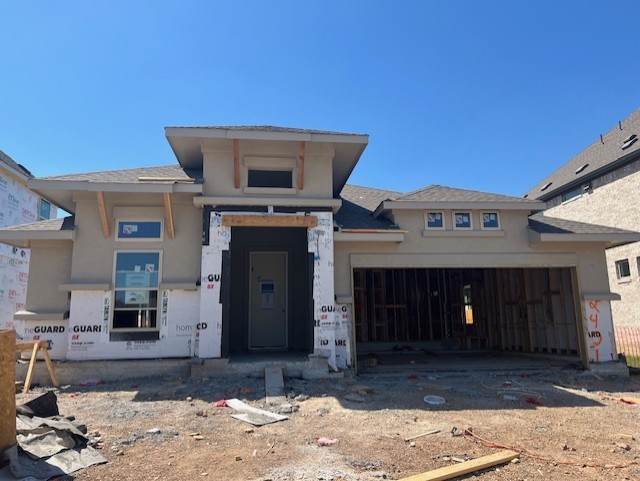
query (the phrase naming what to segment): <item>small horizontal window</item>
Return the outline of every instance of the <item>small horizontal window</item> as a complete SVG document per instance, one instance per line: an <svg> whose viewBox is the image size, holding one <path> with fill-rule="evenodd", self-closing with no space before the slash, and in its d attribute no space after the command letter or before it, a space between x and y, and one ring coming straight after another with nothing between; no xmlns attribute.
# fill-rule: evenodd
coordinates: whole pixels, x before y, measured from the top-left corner
<svg viewBox="0 0 640 481"><path fill-rule="evenodd" d="M564 202L582 195L584 191L581 186L580 188L575 189L562 195L562 201Z"/></svg>
<svg viewBox="0 0 640 481"><path fill-rule="evenodd" d="M162 239L163 225L162 221L118 221L116 238L120 240L157 240Z"/></svg>
<svg viewBox="0 0 640 481"><path fill-rule="evenodd" d="M444 229L444 217L442 212L427 212L426 215L426 229Z"/></svg>
<svg viewBox="0 0 640 481"><path fill-rule="evenodd" d="M616 272L618 280L628 279L631 277L629 261L627 258L622 260L616 261L615 266L616 264Z"/></svg>
<svg viewBox="0 0 640 481"><path fill-rule="evenodd" d="M453 212L454 228L456 229L472 229L471 212Z"/></svg>
<svg viewBox="0 0 640 481"><path fill-rule="evenodd" d="M498 212L482 212L482 229L500 229L500 221Z"/></svg>
<svg viewBox="0 0 640 481"><path fill-rule="evenodd" d="M288 170L283 171L281 170L260 170L250 169L248 172L248 187L277 188L292 188L292 171Z"/></svg>

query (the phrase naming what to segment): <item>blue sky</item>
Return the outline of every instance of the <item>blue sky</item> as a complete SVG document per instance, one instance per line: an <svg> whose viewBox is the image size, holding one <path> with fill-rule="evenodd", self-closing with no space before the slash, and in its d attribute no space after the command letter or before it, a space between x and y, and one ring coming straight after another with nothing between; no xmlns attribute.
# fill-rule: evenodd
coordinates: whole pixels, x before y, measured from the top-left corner
<svg viewBox="0 0 640 481"><path fill-rule="evenodd" d="M164 135L163 126L263 124L370 134L370 143L349 182L406 192L433 183L519 196L640 106L640 70L637 26L638 2L630 1L383 1L139 1L45 2L8 0L0 2L0 149L39 176L168 164L176 162Z"/></svg>

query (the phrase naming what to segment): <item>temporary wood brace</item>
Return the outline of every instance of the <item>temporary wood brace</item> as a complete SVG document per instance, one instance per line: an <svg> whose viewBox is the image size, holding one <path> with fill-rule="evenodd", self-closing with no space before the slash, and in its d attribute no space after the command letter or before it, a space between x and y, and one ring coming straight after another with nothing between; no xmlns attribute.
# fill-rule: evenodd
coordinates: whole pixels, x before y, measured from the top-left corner
<svg viewBox="0 0 640 481"><path fill-rule="evenodd" d="M16 343L15 352L31 351L31 356L23 390L23 395L29 391L33 375L33 371L37 357L38 351L42 352L52 383L55 387L59 387L59 383L57 377L53 364L48 354L46 341L33 341L35 342L21 343Z"/></svg>
<svg viewBox="0 0 640 481"><path fill-rule="evenodd" d="M497 465L506 463L519 456L519 453L509 450L504 450L497 453L472 460L460 463L456 465L448 466L424 473L401 479L400 481L442 481Z"/></svg>

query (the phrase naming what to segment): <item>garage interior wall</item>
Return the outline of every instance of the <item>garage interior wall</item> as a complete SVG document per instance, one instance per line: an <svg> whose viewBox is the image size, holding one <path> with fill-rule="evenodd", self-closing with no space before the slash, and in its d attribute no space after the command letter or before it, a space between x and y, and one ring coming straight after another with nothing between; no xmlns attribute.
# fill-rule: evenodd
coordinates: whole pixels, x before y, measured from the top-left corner
<svg viewBox="0 0 640 481"><path fill-rule="evenodd" d="M420 342L432 349L497 349L506 351L535 352L576 355L579 349L577 328L570 268L450 269L387 269L357 268L353 270L356 341L361 350L390 347L394 344Z"/></svg>

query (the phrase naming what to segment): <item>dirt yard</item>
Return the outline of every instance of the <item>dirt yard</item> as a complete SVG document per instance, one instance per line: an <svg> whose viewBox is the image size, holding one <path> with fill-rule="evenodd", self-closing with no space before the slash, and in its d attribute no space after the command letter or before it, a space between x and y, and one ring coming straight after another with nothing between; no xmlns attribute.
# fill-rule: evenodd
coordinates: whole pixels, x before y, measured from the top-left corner
<svg viewBox="0 0 640 481"><path fill-rule="evenodd" d="M73 415L86 425L109 463L76 474L76 480L181 480L190 479L286 481L290 480L339 481L397 479L497 452L497 445L512 447L523 454L513 462L470 475L466 479L499 480L640 480L640 405L621 402L620 397L639 397L640 377L623 380L599 379L575 369L560 366L529 370L465 372L425 372L409 371L316 381L284 379L290 405L277 408L265 406L264 379L251 378L211 378L204 381L185 380L165 377L83 386L66 386L56 391L61 415ZM232 408L214 406L216 400L238 398L257 408L292 412L287 420L259 427L231 418ZM44 392L36 387L30 394L16 397L19 404ZM434 406L424 401L425 396L440 396L446 403ZM334 445L318 446L318 438L337 439ZM452 434L453 429L459 432L470 427L476 437ZM441 432L406 441L410 437L436 429Z"/></svg>

